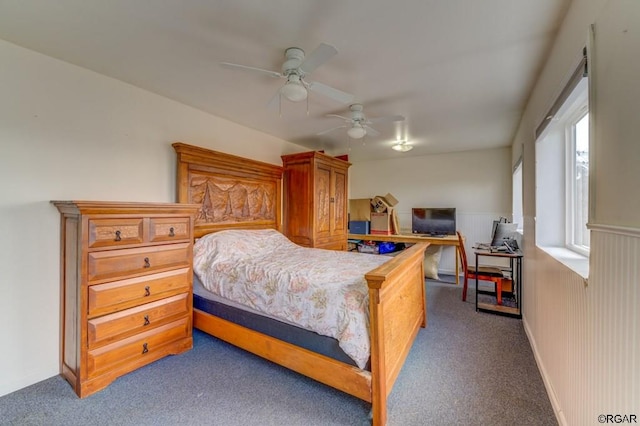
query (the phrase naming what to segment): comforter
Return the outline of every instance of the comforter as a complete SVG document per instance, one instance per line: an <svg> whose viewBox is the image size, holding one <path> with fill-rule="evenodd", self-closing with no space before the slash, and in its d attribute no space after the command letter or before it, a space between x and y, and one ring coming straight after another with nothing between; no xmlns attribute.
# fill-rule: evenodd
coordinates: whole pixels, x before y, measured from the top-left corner
<svg viewBox="0 0 640 426"><path fill-rule="evenodd" d="M194 271L208 290L215 294L245 305L272 317L338 340L340 348L363 369L370 356L368 289L364 274L390 259L384 256L301 247L293 243L276 230L228 230L209 234L199 239L194 246Z"/></svg>

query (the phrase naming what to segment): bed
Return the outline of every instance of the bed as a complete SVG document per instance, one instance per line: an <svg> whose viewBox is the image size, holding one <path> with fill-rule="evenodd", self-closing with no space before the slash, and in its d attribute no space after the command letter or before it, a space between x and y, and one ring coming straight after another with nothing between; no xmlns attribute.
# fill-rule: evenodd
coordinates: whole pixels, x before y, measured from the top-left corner
<svg viewBox="0 0 640 426"><path fill-rule="evenodd" d="M309 343L308 337L317 333L301 330L302 337L292 337L290 332L270 332L273 323L296 328L271 314L262 315L260 308L255 306L247 313L237 306L220 309L225 304L208 300L207 291L198 276L194 277L194 327L220 339L372 404L372 421L374 425L385 425L387 416L387 399L418 332L427 323L423 265L423 254L427 244L417 244L365 272L368 322L368 354L357 361L341 352L340 341L333 349L319 350L327 345L313 341ZM195 236L197 240L209 234L224 231L265 230L280 231L281 215L282 167L180 143L173 143L177 156L177 200L182 203L194 203L202 205L195 221ZM237 321L238 316L251 317L251 321ZM319 336L329 341L335 340L327 336ZM257 322L263 326L251 326Z"/></svg>

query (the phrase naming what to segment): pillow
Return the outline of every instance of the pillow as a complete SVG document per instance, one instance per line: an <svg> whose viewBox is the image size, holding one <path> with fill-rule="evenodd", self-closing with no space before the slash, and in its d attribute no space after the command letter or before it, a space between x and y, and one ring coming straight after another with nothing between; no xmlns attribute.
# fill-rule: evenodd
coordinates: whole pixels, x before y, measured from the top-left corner
<svg viewBox="0 0 640 426"><path fill-rule="evenodd" d="M224 230L208 234L198 239L194 246L194 263L200 262L204 259L223 258L229 260L237 260L254 258L268 254L281 247L294 244L278 231L271 229L263 230Z"/></svg>
<svg viewBox="0 0 640 426"><path fill-rule="evenodd" d="M434 279L439 281L438 270L439 264L441 257L442 249L442 245L429 245L425 251L424 264L424 274L426 278Z"/></svg>

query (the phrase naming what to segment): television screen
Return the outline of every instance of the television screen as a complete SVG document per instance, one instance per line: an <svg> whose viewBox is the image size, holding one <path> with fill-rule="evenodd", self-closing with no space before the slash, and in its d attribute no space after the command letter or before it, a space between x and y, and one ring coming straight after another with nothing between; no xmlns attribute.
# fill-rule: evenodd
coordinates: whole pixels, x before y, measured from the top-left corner
<svg viewBox="0 0 640 426"><path fill-rule="evenodd" d="M412 208L412 233L417 234L440 235L456 235L456 208Z"/></svg>

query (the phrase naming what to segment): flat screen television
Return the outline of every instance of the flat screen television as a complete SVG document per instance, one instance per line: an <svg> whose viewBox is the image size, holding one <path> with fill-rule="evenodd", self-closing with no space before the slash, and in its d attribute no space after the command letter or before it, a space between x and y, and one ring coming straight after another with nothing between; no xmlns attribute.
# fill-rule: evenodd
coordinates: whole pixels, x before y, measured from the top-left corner
<svg viewBox="0 0 640 426"><path fill-rule="evenodd" d="M412 234L440 235L456 235L456 208L412 208Z"/></svg>

